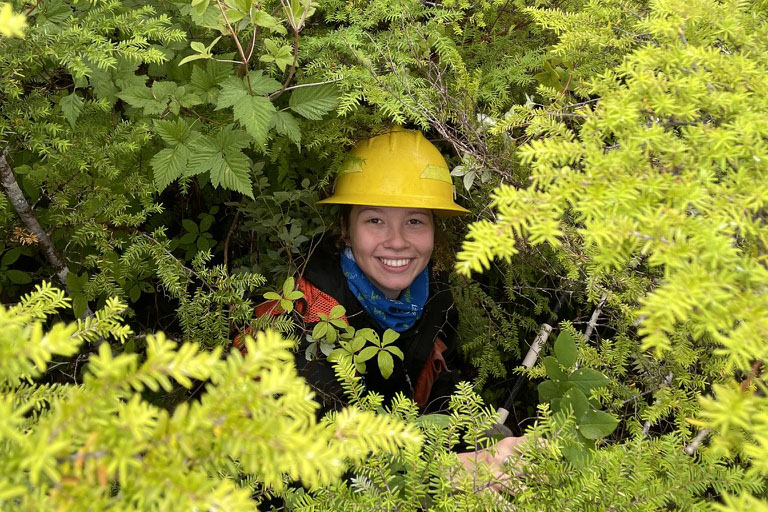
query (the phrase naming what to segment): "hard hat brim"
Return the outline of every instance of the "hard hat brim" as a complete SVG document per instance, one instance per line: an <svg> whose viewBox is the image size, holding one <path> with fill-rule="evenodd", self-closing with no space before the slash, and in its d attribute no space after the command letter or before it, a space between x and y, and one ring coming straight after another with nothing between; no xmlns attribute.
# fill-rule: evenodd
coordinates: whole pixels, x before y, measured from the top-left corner
<svg viewBox="0 0 768 512"><path fill-rule="evenodd" d="M436 215L444 217L464 215L472 212L451 201L438 201L433 198L426 202L424 197L412 197L401 195L394 197L390 195L382 196L367 194L365 198L365 202L361 204L361 199L359 195L335 194L327 198L315 203L320 204L360 205L364 204L368 206L426 208L434 211Z"/></svg>

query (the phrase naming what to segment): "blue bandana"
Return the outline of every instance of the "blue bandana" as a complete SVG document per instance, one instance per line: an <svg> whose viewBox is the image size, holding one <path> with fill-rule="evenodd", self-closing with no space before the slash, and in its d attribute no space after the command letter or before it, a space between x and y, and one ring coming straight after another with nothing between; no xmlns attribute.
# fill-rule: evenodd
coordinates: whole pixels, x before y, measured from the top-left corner
<svg viewBox="0 0 768 512"><path fill-rule="evenodd" d="M347 247L341 254L341 267L347 280L348 286L365 310L378 324L383 329L389 328L398 332L402 332L412 327L421 316L428 295L429 285L429 276L427 266L402 293L400 299L389 299L375 286L368 279L355 261L351 248Z"/></svg>

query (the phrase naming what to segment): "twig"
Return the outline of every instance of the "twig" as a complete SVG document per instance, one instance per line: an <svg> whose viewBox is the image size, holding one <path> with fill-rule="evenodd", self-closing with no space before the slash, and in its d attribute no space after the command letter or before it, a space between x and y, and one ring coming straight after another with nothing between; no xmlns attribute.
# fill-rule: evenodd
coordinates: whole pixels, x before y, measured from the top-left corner
<svg viewBox="0 0 768 512"><path fill-rule="evenodd" d="M223 262L224 266L228 271L228 254L229 244L240 216L240 209L238 208L227 235L225 240Z"/></svg>
<svg viewBox="0 0 768 512"><path fill-rule="evenodd" d="M290 23L294 33L294 47L293 60L290 71L281 88L277 91L269 95L269 99L275 99L284 93L288 85L294 76L298 62L299 40L299 33L302 27L303 19L298 26L294 24L292 13L285 12L289 15L289 23Z"/></svg>
<svg viewBox="0 0 768 512"><path fill-rule="evenodd" d="M249 75L248 77L247 68L248 60L243 49L239 38L230 23L227 17L223 6L221 0L216 0L218 6L226 23L228 30L230 34L234 40L237 47L242 60L242 64L246 67L246 71L245 76L249 91L251 94L253 93Z"/></svg>
<svg viewBox="0 0 768 512"><path fill-rule="evenodd" d="M10 164L7 159L8 147L5 147L0 157L0 184L27 230L31 232L37 237L39 245L48 262L52 265L55 274L62 285L67 288L66 278L70 270L48 235L42 228L27 201L17 182Z"/></svg>
<svg viewBox="0 0 768 512"><path fill-rule="evenodd" d="M586 341L588 342L590 338L596 327L598 319L606 302L607 298L607 293L604 293L601 298L596 307L591 317L584 334Z"/></svg>
<svg viewBox="0 0 768 512"><path fill-rule="evenodd" d="M691 443L686 446L684 450L689 455L693 455L698 449L701 443L707 436L711 431L710 427L705 429L701 430Z"/></svg>

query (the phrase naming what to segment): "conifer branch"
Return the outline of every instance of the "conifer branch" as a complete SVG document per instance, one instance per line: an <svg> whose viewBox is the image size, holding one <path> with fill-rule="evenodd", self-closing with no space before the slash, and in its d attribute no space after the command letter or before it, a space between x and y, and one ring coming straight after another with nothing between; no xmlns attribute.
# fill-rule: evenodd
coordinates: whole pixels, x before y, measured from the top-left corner
<svg viewBox="0 0 768 512"><path fill-rule="evenodd" d="M71 272L48 235L43 229L39 223L17 182L7 158L9 148L5 147L0 157L0 184L26 228L36 236L41 249L46 258L53 268L55 274L63 286L67 287L67 274Z"/></svg>

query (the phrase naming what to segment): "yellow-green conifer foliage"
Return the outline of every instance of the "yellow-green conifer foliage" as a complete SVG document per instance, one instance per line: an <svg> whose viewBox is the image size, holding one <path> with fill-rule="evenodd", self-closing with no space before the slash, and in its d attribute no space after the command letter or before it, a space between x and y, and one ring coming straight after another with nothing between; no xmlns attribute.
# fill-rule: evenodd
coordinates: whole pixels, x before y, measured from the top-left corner
<svg viewBox="0 0 768 512"><path fill-rule="evenodd" d="M521 189L501 185L494 193L497 220L474 223L460 257L459 269L465 273L486 268L492 258L507 259L518 251L520 241L557 246L583 270L593 290L605 290L610 297L622 290L621 274L644 280L646 293L635 302L626 303L629 323L634 321L644 349L670 364L684 362L685 373L701 371L707 378L697 386L706 391L715 381L714 399L703 398L695 424L715 430L711 451L751 461L753 471L768 477L768 427L766 385L759 363L768 353L768 270L765 265L768 252L768 30L764 3L703 0L689 1L661 0L651 3L649 12L635 21L634 29L644 42L615 67L580 85L592 99L573 112L580 125L551 122L552 127L518 151L524 164L531 168L530 185ZM750 510L751 498L725 499L733 509ZM566 41L576 41L580 28L572 25Z"/></svg>
<svg viewBox="0 0 768 512"><path fill-rule="evenodd" d="M296 375L289 343L271 331L246 340L247 355L234 350L223 360L221 350L201 351L196 343L177 344L160 333L148 337L145 359L133 353L115 353L103 337L113 336L123 342L132 333L119 322L124 305L113 300L87 324L57 324L45 330L42 319L70 302L59 291L44 285L10 309L0 307L0 481L0 508L7 510L256 510L259 493L282 489L285 481L300 481L311 487L337 481L349 463L358 463L370 454L418 449L421 438L415 428L393 418L353 409L340 412L331 423L318 424L315 419L316 403L308 385ZM83 342L100 343L84 368L82 384L43 384L35 381L57 357L75 354ZM170 390L173 381L189 389L194 379L208 381L201 399L186 402L170 412L149 402L142 392Z"/></svg>

